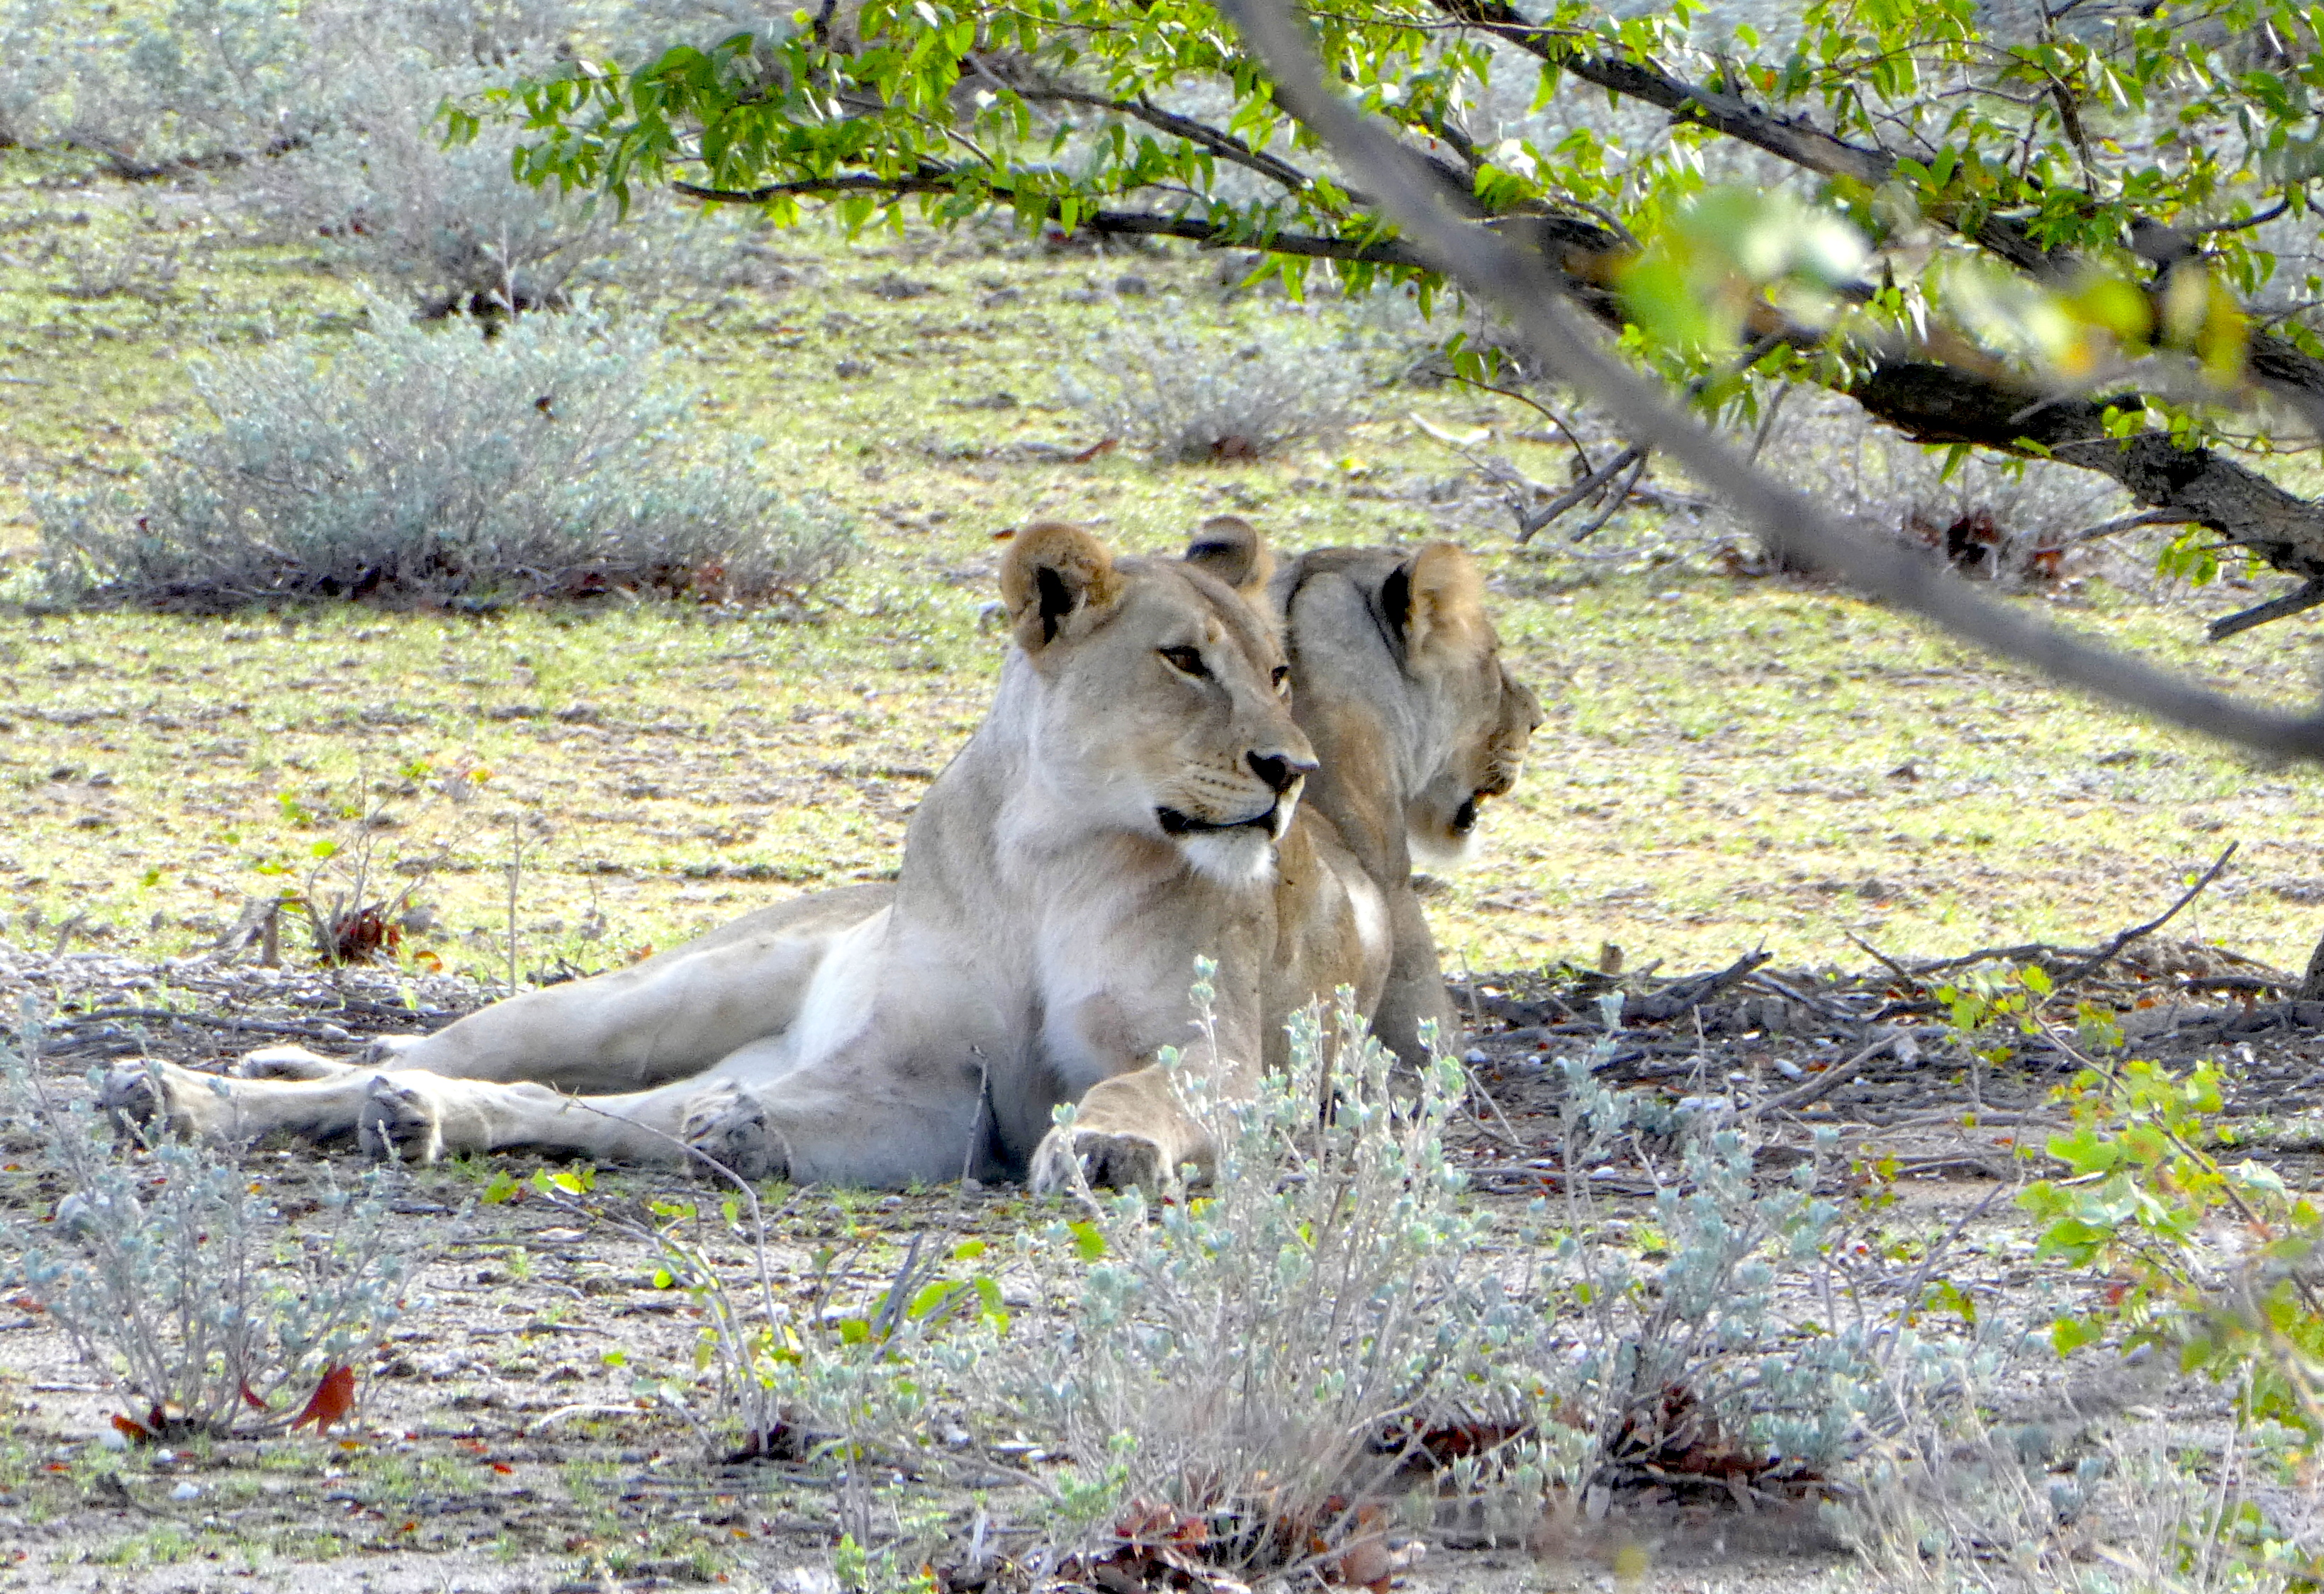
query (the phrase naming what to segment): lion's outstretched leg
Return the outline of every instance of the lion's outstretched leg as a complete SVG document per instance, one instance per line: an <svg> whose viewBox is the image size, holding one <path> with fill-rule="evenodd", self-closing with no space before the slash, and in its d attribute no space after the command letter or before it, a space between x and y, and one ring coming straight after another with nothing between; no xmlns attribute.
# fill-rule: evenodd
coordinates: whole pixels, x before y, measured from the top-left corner
<svg viewBox="0 0 2324 1594"><path fill-rule="evenodd" d="M381 1037L352 1062L354 1066L421 1070L447 1078L544 1083L569 1092L614 1092L632 1091L702 1073L745 1045L781 1033L795 1020L812 980L835 945L882 913L893 893L882 884L826 892L761 910L658 957L585 980L529 991L484 1009L430 1036ZM290 1048L269 1048L252 1055L244 1074L255 1078L316 1078L323 1071L287 1059Z"/></svg>
<svg viewBox="0 0 2324 1594"><path fill-rule="evenodd" d="M364 1145L376 1155L421 1161L520 1145L561 1151L601 1161L687 1167L706 1159L752 1181L772 1177L878 1188L991 1173L981 1098L973 1088L929 1088L929 1080L878 1079L838 1062L770 1080L762 1068L729 1060L715 1075L620 1096L568 1096L536 1085L447 1079L406 1069L369 1075L356 1128Z"/></svg>

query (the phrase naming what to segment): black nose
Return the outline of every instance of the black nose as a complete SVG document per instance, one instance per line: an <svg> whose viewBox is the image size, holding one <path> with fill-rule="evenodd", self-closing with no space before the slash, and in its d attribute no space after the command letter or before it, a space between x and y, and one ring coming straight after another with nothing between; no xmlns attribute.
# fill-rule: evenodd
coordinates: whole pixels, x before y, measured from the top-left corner
<svg viewBox="0 0 2324 1594"><path fill-rule="evenodd" d="M1284 794L1299 779L1317 768L1314 760L1281 753L1266 754L1253 751L1246 755L1253 772L1277 795Z"/></svg>

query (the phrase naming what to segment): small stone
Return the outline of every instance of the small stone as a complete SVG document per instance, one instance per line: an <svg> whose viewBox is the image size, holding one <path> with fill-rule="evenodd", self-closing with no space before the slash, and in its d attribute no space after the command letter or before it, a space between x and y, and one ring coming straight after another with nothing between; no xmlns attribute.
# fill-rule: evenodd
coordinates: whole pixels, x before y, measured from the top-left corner
<svg viewBox="0 0 2324 1594"><path fill-rule="evenodd" d="M177 1501L190 1501L198 1497L201 1492L199 1487L191 1481L180 1481L171 1490L171 1497Z"/></svg>

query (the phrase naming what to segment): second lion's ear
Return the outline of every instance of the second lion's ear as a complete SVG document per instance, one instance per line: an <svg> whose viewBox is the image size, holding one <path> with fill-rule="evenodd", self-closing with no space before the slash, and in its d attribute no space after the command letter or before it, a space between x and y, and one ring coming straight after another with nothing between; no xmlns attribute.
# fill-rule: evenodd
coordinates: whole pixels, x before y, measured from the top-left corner
<svg viewBox="0 0 2324 1594"><path fill-rule="evenodd" d="M1185 552L1185 561L1217 578L1251 602L1258 604L1273 572L1275 563L1260 532L1247 521L1234 515L1211 516L1200 524Z"/></svg>
<svg viewBox="0 0 2324 1594"><path fill-rule="evenodd" d="M1000 576L1002 595L1016 640L1028 653L1037 652L1060 638L1082 632L1094 617L1111 607L1120 594L1120 581L1108 549L1084 529L1062 522L1039 522L1015 534L1003 557Z"/></svg>
<svg viewBox="0 0 2324 1594"><path fill-rule="evenodd" d="M1483 579L1473 559L1456 544L1440 542L1427 545L1389 576L1382 589L1381 604L1389 622L1404 632L1407 659L1447 663L1477 659L1492 646L1492 630L1483 606Z"/></svg>

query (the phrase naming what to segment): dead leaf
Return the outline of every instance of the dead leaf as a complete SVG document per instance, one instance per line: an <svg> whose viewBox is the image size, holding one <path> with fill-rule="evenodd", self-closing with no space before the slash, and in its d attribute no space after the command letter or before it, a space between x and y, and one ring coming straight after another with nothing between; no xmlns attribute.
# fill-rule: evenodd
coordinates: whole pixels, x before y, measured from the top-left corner
<svg viewBox="0 0 2324 1594"><path fill-rule="evenodd" d="M333 1424L342 1421L351 1413L355 1403L355 1376L351 1368L342 1366L328 1370L291 1426L293 1432L311 1422L315 1424L318 1435L326 1434Z"/></svg>

